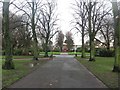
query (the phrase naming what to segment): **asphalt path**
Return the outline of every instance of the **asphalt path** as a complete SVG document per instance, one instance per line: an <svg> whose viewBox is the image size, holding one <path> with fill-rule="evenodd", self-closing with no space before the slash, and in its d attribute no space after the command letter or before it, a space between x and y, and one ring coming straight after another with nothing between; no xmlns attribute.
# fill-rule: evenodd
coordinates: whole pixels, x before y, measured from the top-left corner
<svg viewBox="0 0 120 90"><path fill-rule="evenodd" d="M62 54L60 55L56 55L56 57L49 61L45 64L41 66L39 66L39 68L23 78L12 85L11 84L10 88L108 88L99 80L90 72L81 64L75 59L73 55Z"/></svg>

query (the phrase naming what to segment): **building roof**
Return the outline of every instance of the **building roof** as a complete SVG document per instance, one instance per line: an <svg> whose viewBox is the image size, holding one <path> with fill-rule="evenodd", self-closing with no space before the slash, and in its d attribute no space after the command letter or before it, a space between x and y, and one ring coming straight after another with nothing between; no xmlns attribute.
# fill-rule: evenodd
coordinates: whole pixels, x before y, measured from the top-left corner
<svg viewBox="0 0 120 90"><path fill-rule="evenodd" d="M63 43L63 45L68 45L65 43Z"/></svg>

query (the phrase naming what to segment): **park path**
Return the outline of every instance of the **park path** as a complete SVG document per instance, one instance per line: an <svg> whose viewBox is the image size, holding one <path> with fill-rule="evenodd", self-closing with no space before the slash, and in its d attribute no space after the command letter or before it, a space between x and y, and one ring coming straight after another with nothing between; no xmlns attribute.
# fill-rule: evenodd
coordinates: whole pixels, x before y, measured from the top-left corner
<svg viewBox="0 0 120 90"><path fill-rule="evenodd" d="M41 66L36 70L34 71L30 74L18 81L17 82L10 86L10 88L108 88L92 74L82 65L75 59L74 60L74 56L72 56L65 54L60 54L62 55L57 55L54 59L49 61L45 64Z"/></svg>

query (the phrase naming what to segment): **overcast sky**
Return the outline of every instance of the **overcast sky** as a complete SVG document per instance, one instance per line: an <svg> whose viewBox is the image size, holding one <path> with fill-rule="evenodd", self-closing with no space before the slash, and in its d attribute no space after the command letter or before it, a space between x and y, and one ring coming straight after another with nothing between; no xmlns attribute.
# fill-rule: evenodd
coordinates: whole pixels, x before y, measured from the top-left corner
<svg viewBox="0 0 120 90"><path fill-rule="evenodd" d="M59 24L61 28L61 30L62 30L64 34L68 31L70 31L72 29L72 25L70 23L73 18L72 13L71 3L74 3L74 0L58 0L58 7L57 5L58 9L59 10L57 10L59 14L60 24ZM81 45L81 37L80 39L81 35L80 34L78 35L76 34L75 36L73 32L74 43L78 45Z"/></svg>

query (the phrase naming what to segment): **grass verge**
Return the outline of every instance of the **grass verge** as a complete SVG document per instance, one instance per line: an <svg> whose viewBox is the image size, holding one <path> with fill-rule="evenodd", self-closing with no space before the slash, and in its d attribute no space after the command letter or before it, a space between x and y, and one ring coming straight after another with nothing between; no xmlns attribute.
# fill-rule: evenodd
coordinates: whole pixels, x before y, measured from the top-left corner
<svg viewBox="0 0 120 90"><path fill-rule="evenodd" d="M78 54L76 55L81 55L81 52L68 52L69 55L73 55ZM86 52L87 57L89 55L91 54Z"/></svg>
<svg viewBox="0 0 120 90"><path fill-rule="evenodd" d="M110 88L118 88L118 73L112 72L112 70L114 62L114 58L104 57L96 57L96 61L95 62L91 62L87 60L83 59L79 57L76 57L77 60L82 64L89 70L98 78L107 86Z"/></svg>
<svg viewBox="0 0 120 90"><path fill-rule="evenodd" d="M47 62L46 60L35 61L31 60L13 60L13 61L15 65L15 69L13 70L2 70L2 87L4 88L9 86L15 82L28 74L34 70L37 69L38 66L43 64ZM39 65L34 65L36 66L32 67L29 65L33 63L39 63Z"/></svg>
<svg viewBox="0 0 120 90"><path fill-rule="evenodd" d="M48 52L49 55L53 54L54 55L60 55L61 52ZM40 52L40 54L45 54L45 52Z"/></svg>
<svg viewBox="0 0 120 90"><path fill-rule="evenodd" d="M33 58L33 56L13 56L13 59L24 59ZM44 56L43 55L39 55L38 58L44 58ZM5 56L0 56L0 59L5 59Z"/></svg>

